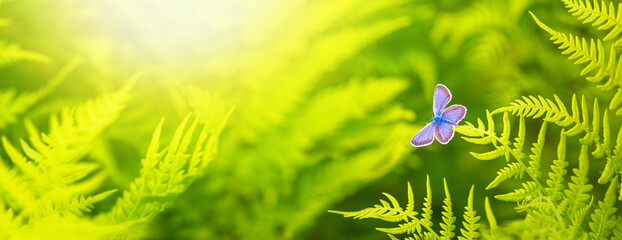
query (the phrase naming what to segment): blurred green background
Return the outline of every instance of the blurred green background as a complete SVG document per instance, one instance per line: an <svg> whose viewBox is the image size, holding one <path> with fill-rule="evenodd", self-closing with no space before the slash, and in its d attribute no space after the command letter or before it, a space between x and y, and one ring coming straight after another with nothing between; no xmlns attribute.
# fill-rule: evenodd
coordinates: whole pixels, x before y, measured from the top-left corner
<svg viewBox="0 0 622 240"><path fill-rule="evenodd" d="M124 0L24 0L19 1L1 1L0 51L18 51L17 58L0 59L0 90L5 98L8 92L30 93L42 90L41 97L24 109L0 109L0 133L15 141L26 136L22 120L30 119L45 132L49 114L119 88L136 72L143 73L131 92L130 102L117 121L107 129L87 158L102 158L108 177L100 189L126 189L133 178L137 176L153 130L163 116L172 122L179 122L188 112L197 111L207 116L235 105L235 110L221 138L219 154L206 173L175 201L173 205L150 225L146 237L160 239L385 239L385 234L373 230L381 223L373 221L351 221L326 210L357 210L376 203L382 192L389 192L402 201L406 198L406 182L412 182L418 204L424 199L426 174L430 176L436 212L440 212L443 178L447 179L456 206L465 205L469 187L475 185L476 209L483 210L483 197L514 189L507 185L491 191L483 190L505 163L476 161L468 152L482 150L456 138L446 147L437 143L417 150L408 141L431 118L432 92L438 82L451 88L454 103L468 107L467 122L486 115L485 110L504 106L523 95L559 96L568 103L573 93L597 96L604 95L579 76L580 68L564 58L527 13L532 10L541 20L561 31L598 36L603 34L577 22L565 10L561 1L529 1L386 0L378 1L348 0L210 0L206 1ZM516 219L512 205L494 201L495 213L500 221ZM120 192L96 205L93 214L108 211ZM221 99L223 106L204 105L207 98ZM62 68L69 72L64 79L52 81ZM164 134L169 140L175 126L165 126ZM555 148L545 149L545 156L554 156Z"/></svg>

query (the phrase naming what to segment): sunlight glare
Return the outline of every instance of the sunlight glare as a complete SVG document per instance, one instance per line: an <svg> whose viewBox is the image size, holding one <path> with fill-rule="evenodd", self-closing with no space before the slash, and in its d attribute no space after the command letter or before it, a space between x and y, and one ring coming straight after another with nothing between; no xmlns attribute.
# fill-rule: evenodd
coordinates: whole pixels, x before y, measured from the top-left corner
<svg viewBox="0 0 622 240"><path fill-rule="evenodd" d="M159 58L187 58L191 55L220 55L239 47L250 37L254 28L262 28L262 16L267 12L258 1L248 0L186 0L182 1L164 0L136 0L132 1L116 0L102 1L99 8L107 31L120 41L130 45L142 55Z"/></svg>

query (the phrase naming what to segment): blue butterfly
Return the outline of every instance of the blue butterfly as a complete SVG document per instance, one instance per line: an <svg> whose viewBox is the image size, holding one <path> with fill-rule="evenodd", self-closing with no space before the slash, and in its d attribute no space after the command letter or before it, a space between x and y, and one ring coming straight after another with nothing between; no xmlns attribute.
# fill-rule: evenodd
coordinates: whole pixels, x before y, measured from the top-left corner
<svg viewBox="0 0 622 240"><path fill-rule="evenodd" d="M461 105L453 105L447 108L445 108L450 101L452 96L448 88L442 84L438 84L435 89L433 100L433 110L435 115L432 119L432 121L423 127L411 140L411 144L416 147L420 147L430 145L434 140L434 136L442 144L447 144L453 137L455 133L453 129L465 117L467 109Z"/></svg>

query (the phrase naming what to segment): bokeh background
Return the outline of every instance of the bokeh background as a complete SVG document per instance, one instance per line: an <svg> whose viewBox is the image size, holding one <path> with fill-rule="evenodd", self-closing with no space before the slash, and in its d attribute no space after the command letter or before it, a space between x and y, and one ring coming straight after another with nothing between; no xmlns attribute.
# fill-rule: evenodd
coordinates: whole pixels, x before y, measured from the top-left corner
<svg viewBox="0 0 622 240"><path fill-rule="evenodd" d="M206 116L234 106L235 110L221 138L219 154L204 177L200 178L165 212L150 225L146 238L165 239L385 239L385 234L373 230L384 223L372 221L351 221L326 210L357 210L376 203L382 192L388 192L405 202L407 181L413 184L416 202L420 203L424 196L426 175L430 175L436 212L440 212L443 178L447 179L455 206L464 206L470 185L475 185L476 209L483 210L483 197L505 192L513 186L487 191L483 190L505 163L476 161L468 152L482 150L456 138L448 145L435 144L417 150L409 144L410 139L431 117L432 94L435 84L442 83L451 89L454 102L468 107L467 121L474 121L488 110L503 106L524 95L558 96L568 103L573 93L597 96L601 93L579 76L580 68L564 58L527 13L531 10L543 21L561 31L598 36L603 34L581 24L566 12L561 1L449 0L390 0L374 1L352 0L186 0L182 1L162 0L31 0L0 1L0 43L6 51L19 51L21 58L0 59L0 91L36 92L42 95L26 109L4 112L0 119L0 134L16 140L25 136L23 119L30 119L46 131L48 115L119 88L139 71L142 75L131 92L131 100L116 122L108 128L87 157L98 160L109 175L100 189L126 189L133 178L137 176L153 130L162 117L177 123L189 112L196 111ZM499 221L517 219L512 206L494 200L495 212ZM96 205L92 215L109 210L119 192ZM202 104L215 97L224 104L217 106ZM164 128L165 140L174 132L173 125ZM545 155L553 156L555 149L545 149Z"/></svg>

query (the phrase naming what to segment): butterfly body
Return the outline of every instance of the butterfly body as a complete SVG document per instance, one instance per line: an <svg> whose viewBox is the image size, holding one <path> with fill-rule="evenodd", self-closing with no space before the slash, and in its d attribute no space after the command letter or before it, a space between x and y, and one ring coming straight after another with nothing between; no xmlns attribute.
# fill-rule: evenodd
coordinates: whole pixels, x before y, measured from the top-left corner
<svg viewBox="0 0 622 240"><path fill-rule="evenodd" d="M441 84L438 84L435 89L433 101L433 108L434 116L431 122L426 125L412 138L411 143L413 146L418 147L426 146L432 143L435 137L442 144L446 144L453 138L454 134L453 127L456 127L461 120L466 116L466 107L459 105L455 105L445 108L451 99L452 95L447 87Z"/></svg>
<svg viewBox="0 0 622 240"><path fill-rule="evenodd" d="M433 123L437 123L438 124L440 123L454 125L458 125L451 122L450 121L445 119L440 116L436 116L432 118Z"/></svg>

